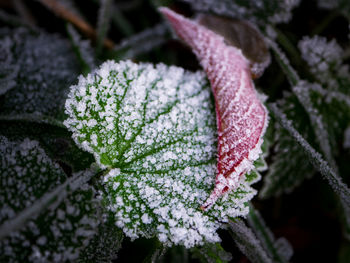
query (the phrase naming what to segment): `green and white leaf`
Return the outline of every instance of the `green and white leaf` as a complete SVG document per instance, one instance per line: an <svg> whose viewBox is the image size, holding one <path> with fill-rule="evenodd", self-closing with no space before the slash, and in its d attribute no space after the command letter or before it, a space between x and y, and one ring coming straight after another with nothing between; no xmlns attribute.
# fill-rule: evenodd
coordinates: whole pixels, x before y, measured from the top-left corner
<svg viewBox="0 0 350 263"><path fill-rule="evenodd" d="M67 180L66 176L59 166L50 160L37 141L26 139L19 141L9 141L5 136L0 136L0 154L1 162L0 171L1 177L0 184L0 226L2 231L4 225L10 225L16 222L25 222L16 227L15 230L5 235L1 232L0 249L0 262L65 262L77 259L82 248L86 246L95 232L98 216L97 204L94 198L95 191L85 183L79 189L63 199L58 195L54 202L47 207L41 198L47 193L53 191ZM42 208L37 215L26 218L22 211L28 211L32 207L37 206L38 202L42 202ZM18 220L20 216L25 218L22 220Z"/></svg>
<svg viewBox="0 0 350 263"><path fill-rule="evenodd" d="M209 211L202 211L200 207L213 189L216 172L216 130L214 105L209 85L203 72L192 73L176 67L169 67L159 63L156 67L149 64L135 64L129 61L117 63L108 60L97 70L86 77L80 77L78 85L72 86L66 105L66 113L70 116L64 123L73 133L73 138L81 148L93 154L98 164L107 171L103 179L104 189L101 194L107 209L115 214L117 225L122 228L125 234L133 239L143 236L148 237L156 236L163 243L168 246L175 244L183 245L188 248L206 243L213 243L221 240L215 231L231 218L246 215L248 211L247 203L257 192L249 186L259 177L258 173L251 173L248 181L243 175L238 189L221 198Z"/></svg>

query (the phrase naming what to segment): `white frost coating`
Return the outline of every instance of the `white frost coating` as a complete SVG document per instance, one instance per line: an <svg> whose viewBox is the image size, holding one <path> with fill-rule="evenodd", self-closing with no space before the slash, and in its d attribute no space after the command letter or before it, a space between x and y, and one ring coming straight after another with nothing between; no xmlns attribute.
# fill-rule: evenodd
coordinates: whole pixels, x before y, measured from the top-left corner
<svg viewBox="0 0 350 263"><path fill-rule="evenodd" d="M255 23L262 22L262 16L261 14L265 14L264 21L263 22L269 22L274 24L281 23L285 23L290 21L292 17L292 10L300 4L300 0L281 0L273 1L275 5L273 10L271 10L271 6L267 5L264 0L248 0L246 4L241 5L235 1L228 1L206 0L198 0L194 1L190 0L183 0L184 2L188 2L195 10L205 12L212 12L216 14L221 15L228 17L243 19L247 19Z"/></svg>
<svg viewBox="0 0 350 263"><path fill-rule="evenodd" d="M80 189L68 196L64 195L66 187L60 188L69 180L70 189L77 189L76 183L82 177L74 175L68 180L60 167L51 160L40 146L38 142L27 138L21 141L11 141L0 135L0 233L1 237L0 244L0 262L63 262L77 259L80 249L86 245L96 227L97 219L96 212L92 198L93 194L87 185L82 185ZM57 203L49 205L48 201L52 200L54 196ZM59 194L50 195L60 189ZM6 233L9 228L10 232Z"/></svg>
<svg viewBox="0 0 350 263"><path fill-rule="evenodd" d="M304 108L307 112L309 116L316 133L316 138L320 146L320 147L326 158L333 168L337 166L332 156L332 152L330 143L329 139L330 137L324 123L323 116L319 113L318 109L314 106L311 100L311 91L318 90L322 90L322 88L319 84L315 83L314 84L306 82L301 80L298 85L292 88L294 92L297 96Z"/></svg>
<svg viewBox="0 0 350 263"><path fill-rule="evenodd" d="M255 174L247 183L244 175L238 183L238 189L221 198L207 211L203 212L200 207L214 187L216 170L216 131L214 107L211 101L210 89L203 72L192 73L176 67L169 67L162 64L155 66L148 64L135 64L129 61L114 62L109 60L93 73L84 78L80 77L78 85L72 87L66 103L66 112L69 117L64 123L73 133L73 137L77 144L94 155L99 165L111 169L103 178L107 195L100 193L108 209L116 215L115 225L123 229L124 233L132 239L140 237L156 237L167 246L178 244L191 247L221 240L215 231L231 218L246 215L248 211L246 204L257 192L249 186L260 176ZM79 102L86 105L84 112L80 111ZM91 138L92 134L96 135L99 146L94 143L95 137ZM92 120L96 120L97 125L88 125ZM113 131L107 128L112 122L114 126Z"/></svg>
<svg viewBox="0 0 350 263"><path fill-rule="evenodd" d="M10 75L15 78L12 80L17 82L17 85L5 93L5 98L0 106L3 114L8 113L17 114L37 112L51 116L56 116L63 113L63 107L69 87L73 82L78 74L79 70L79 66L77 62L74 58L74 54L68 41L54 35L41 32L39 35L32 34L27 30L23 28L18 28L14 30L9 30L5 34L10 40L10 50L2 49L1 47L5 40L0 40L0 54L4 54L8 53L9 58L4 61L7 65L6 67L0 67L0 81L3 74L7 75L9 73L2 71L9 67L13 68ZM5 33L0 31L0 36ZM11 57L17 59L11 61Z"/></svg>
<svg viewBox="0 0 350 263"><path fill-rule="evenodd" d="M348 65L342 64L344 51L343 50L336 41L335 38L328 42L325 37L317 36L312 37L312 38L305 36L299 43L298 45L302 55L302 58L307 62L310 67L311 72L314 73L318 80L322 83L328 85L330 89L335 90L338 84L334 77L336 75L340 77L349 76L349 70Z"/></svg>

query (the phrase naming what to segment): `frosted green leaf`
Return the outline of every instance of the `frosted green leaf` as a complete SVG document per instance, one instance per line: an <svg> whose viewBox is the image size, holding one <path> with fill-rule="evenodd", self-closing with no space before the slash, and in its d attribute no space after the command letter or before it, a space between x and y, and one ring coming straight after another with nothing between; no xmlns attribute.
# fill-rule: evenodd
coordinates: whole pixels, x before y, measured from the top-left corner
<svg viewBox="0 0 350 263"><path fill-rule="evenodd" d="M114 216L109 215L102 224L99 225L97 232L94 236L90 241L88 246L81 251L80 256L78 262L83 263L93 262L96 263L103 263L112 262L113 259L117 258L117 251L121 248L121 244L123 239L123 233L119 228L115 226L114 221Z"/></svg>
<svg viewBox="0 0 350 263"><path fill-rule="evenodd" d="M94 192L86 183L81 188L62 200L59 196L46 210L44 206L39 214L34 216L8 235L1 238L0 242L0 262L65 262L77 259L82 248L87 245L96 229L98 213L94 199ZM31 208L42 197L47 193L52 191L66 180L66 176L59 166L49 159L37 141L26 139L19 141L9 141L6 137L0 136L0 172L1 176L0 183L0 223L1 227L8 222L15 221L23 210Z"/></svg>
<svg viewBox="0 0 350 263"><path fill-rule="evenodd" d="M339 86L341 86L342 79L347 78L348 80L350 76L348 64L343 64L343 57L344 51L334 38L329 42L325 37L317 36L311 37L304 36L302 40L298 44L303 59L309 64L310 70L314 75L319 82L323 84L328 86L330 90L339 90Z"/></svg>
<svg viewBox="0 0 350 263"><path fill-rule="evenodd" d="M248 181L242 175L239 187L223 197L207 211L202 211L200 207L208 197L214 186L216 170L216 131L214 107L209 85L203 72L191 73L177 67L169 67L162 64L155 66L148 64L135 64L129 61L116 63L108 60L97 70L86 77L80 77L78 85L72 87L66 103L66 112L69 117L64 123L73 133L73 138L80 147L94 155L98 164L107 170L103 179L104 189L101 194L107 209L115 214L117 226L123 229L124 233L131 238L156 236L161 242L168 246L175 244L182 245L188 248L206 243L213 243L221 240L215 231L232 217L245 216L248 212L247 203L257 192L249 186L260 177L257 173L251 173Z"/></svg>
<svg viewBox="0 0 350 263"><path fill-rule="evenodd" d="M6 29L0 30L0 43L7 42L6 46L11 50L10 54L13 58L12 65L18 70L10 72L12 74L17 73L13 77L16 83L5 95L3 100L0 104L0 109L3 114L19 114L38 113L54 117L59 117L63 118L64 103L70 86L79 73L79 66L69 42L56 35L44 33L32 33L22 27L14 30Z"/></svg>
<svg viewBox="0 0 350 263"><path fill-rule="evenodd" d="M274 142L273 151L274 154L267 173L264 177L264 184L262 189L259 194L262 198L281 195L283 193L289 193L298 186L306 179L311 177L314 173L314 170L311 164L307 161L307 157L303 150L276 121L273 142ZM314 134L312 128L308 123L309 122L307 114L302 106L298 101L296 97L291 94L286 94L285 99L279 102L280 107L282 107L289 118L294 120L295 125L307 140L314 143Z"/></svg>

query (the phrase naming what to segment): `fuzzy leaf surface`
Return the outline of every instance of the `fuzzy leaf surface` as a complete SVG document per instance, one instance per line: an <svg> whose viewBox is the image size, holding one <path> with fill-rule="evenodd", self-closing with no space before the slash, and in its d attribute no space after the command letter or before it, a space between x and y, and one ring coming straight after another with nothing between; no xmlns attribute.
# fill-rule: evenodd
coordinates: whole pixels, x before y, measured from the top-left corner
<svg viewBox="0 0 350 263"><path fill-rule="evenodd" d="M20 114L37 113L63 119L64 103L69 87L75 79L79 72L79 66L69 42L55 35L42 32L34 34L23 28L14 29L14 30L3 28L0 32L0 46L8 53L2 53L2 56L7 56L9 60L7 66L16 69L9 71L7 75L2 78L3 82L7 79L7 88L1 88L2 91L8 90L5 95L0 104L0 109L3 114Z"/></svg>
<svg viewBox="0 0 350 263"><path fill-rule="evenodd" d="M98 213L93 190L85 183L81 188L62 199L59 194L54 202L47 207L42 206L39 213L30 218L8 235L2 237L0 241L0 262L67 262L77 259L82 248L87 245L95 231ZM25 217L21 212L29 210L37 204L45 194L50 192L67 180L66 176L60 167L48 157L37 141L26 139L19 141L9 141L5 136L0 136L1 176L0 199L1 203L0 210L0 218L1 230L4 225L15 221L20 222L24 220L17 220L20 216Z"/></svg>
<svg viewBox="0 0 350 263"><path fill-rule="evenodd" d="M251 173L248 180L242 176L237 189L222 197L207 211L202 211L200 207L214 187L216 170L216 133L214 105L207 80L202 72L191 73L176 67L169 67L159 63L156 67L149 64L135 64L129 61L117 63L108 60L97 70L85 78L81 77L78 84L72 87L66 105L66 113L70 116L64 123L73 133L73 138L80 147L93 154L99 166L106 169L104 180L104 189L101 193L107 208L115 214L117 225L122 228L125 234L133 239L141 236L150 237L157 236L159 240L167 245L177 244L191 247L209 242L214 243L220 240L216 230L231 217L246 215L248 211L247 202L257 192L249 186L259 178L259 173Z"/></svg>

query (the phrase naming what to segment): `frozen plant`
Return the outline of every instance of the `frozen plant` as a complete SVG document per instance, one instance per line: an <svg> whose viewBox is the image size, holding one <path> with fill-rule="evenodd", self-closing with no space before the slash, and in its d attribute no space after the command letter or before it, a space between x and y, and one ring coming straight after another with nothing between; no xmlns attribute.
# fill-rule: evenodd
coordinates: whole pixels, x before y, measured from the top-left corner
<svg viewBox="0 0 350 263"><path fill-rule="evenodd" d="M78 85L72 87L66 105L66 113L70 116L64 123L73 133L73 138L81 148L92 153L100 166L106 170L103 180L105 189L100 193L108 209L115 214L117 226L121 227L126 235L134 239L141 236L150 237L155 236L166 245L179 244L188 247L221 240L215 231L231 218L246 215L248 211L247 202L257 193L249 186L261 177L255 171L240 177L237 188L223 196L205 212L200 207L208 197L214 186L216 170L216 135L214 106L211 102L210 90L204 74L200 72L192 73L176 67L169 67L159 63L156 67L150 64L135 64L129 61L116 63L111 60L101 65L99 69L85 77L80 77Z"/></svg>

